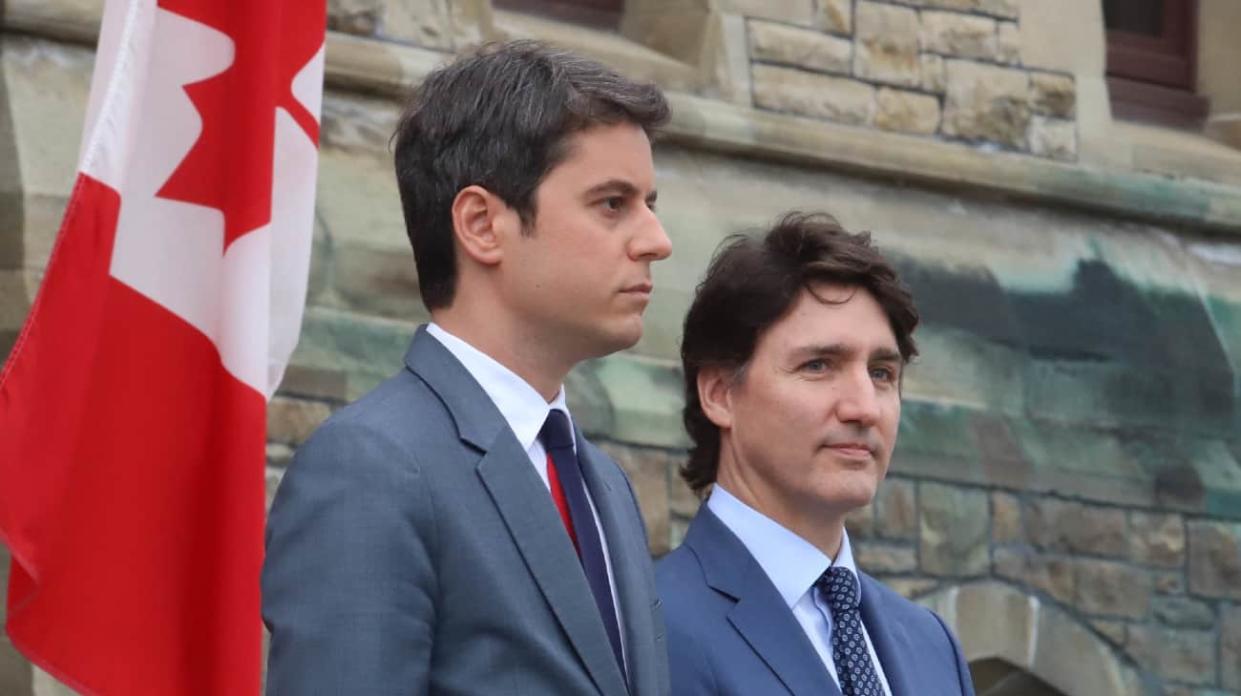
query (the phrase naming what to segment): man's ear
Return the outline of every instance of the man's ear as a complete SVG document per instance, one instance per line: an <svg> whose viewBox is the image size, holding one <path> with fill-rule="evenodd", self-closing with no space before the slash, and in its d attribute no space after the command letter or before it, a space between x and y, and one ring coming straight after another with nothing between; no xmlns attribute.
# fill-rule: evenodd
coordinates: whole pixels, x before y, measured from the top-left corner
<svg viewBox="0 0 1241 696"><path fill-rule="evenodd" d="M465 255L479 264L490 266L498 264L502 258L504 241L515 219L519 225L519 216L496 195L481 186L471 185L460 190L452 203L451 214L455 239Z"/></svg>
<svg viewBox="0 0 1241 696"><path fill-rule="evenodd" d="M703 367L697 374L697 387L699 399L702 409L707 418L720 429L732 428L733 418L731 393L736 377L736 370L720 367Z"/></svg>

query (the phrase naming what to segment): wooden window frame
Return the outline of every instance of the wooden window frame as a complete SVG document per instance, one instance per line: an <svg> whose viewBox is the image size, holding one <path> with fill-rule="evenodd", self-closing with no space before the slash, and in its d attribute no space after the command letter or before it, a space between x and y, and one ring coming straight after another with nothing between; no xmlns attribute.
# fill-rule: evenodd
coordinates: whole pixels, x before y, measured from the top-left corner
<svg viewBox="0 0 1241 696"><path fill-rule="evenodd" d="M497 9L527 13L598 29L615 30L619 28L623 12L624 0L493 0L493 6Z"/></svg>
<svg viewBox="0 0 1241 696"><path fill-rule="evenodd" d="M1114 115L1122 118L1146 121L1182 128L1199 129L1208 113L1209 101L1194 93L1196 82L1198 0L1164 0L1160 36L1153 36L1118 30L1107 29L1107 77Z"/></svg>

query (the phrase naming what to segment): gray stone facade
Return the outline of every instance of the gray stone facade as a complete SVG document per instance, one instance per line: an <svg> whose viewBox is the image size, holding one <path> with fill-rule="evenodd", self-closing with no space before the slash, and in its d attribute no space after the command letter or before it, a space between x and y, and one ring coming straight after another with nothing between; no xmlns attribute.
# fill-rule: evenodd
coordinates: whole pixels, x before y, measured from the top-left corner
<svg viewBox="0 0 1241 696"><path fill-rule="evenodd" d="M405 90L453 52L486 40L533 36L581 50L667 88L676 114L656 152L661 217L674 243L673 259L655 266L655 295L643 340L630 351L579 367L567 385L575 417L626 468L640 497L655 556L678 544L698 504L676 475L688 444L680 424L681 382L676 359L681 319L712 250L729 233L760 228L786 209L825 209L853 229L867 229L898 263L922 310L921 356L905 378L902 429L892 470L875 503L849 520L861 567L940 611L959 634L982 694L1241 694L1241 153L1213 139L1112 121L1103 78L1101 2L1073 0L629 0L619 32L600 32L494 9L488 0L331 0L313 266L302 339L284 384L269 408L268 483L273 492L294 451L320 421L395 370L416 323L426 320L393 183L388 142ZM0 356L7 353L37 292L73 173L100 3L96 0L8 0L0 33ZM0 694L55 693L60 688L5 647L0 650ZM1237 57L1203 35L1203 60ZM1241 86L1235 95L1216 93L1213 104L1241 104ZM1231 16L1229 6L1204 0L1202 10Z"/></svg>

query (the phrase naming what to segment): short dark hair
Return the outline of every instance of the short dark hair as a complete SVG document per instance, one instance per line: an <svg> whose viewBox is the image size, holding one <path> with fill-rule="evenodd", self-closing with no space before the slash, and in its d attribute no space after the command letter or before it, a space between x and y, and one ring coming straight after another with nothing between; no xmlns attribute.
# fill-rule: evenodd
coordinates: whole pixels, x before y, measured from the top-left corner
<svg viewBox="0 0 1241 696"><path fill-rule="evenodd" d="M527 229L536 215L534 193L546 174L567 156L567 137L594 126L632 123L651 133L670 118L670 107L657 86L628 80L600 63L531 40L487 45L431 73L413 93L394 133L395 171L408 234L413 249L422 299L429 310L452 304L457 275L450 207L459 191L471 185L483 186L517 211Z"/></svg>
<svg viewBox="0 0 1241 696"><path fill-rule="evenodd" d="M802 292L821 282L865 289L877 300L889 320L902 360L907 363L918 354L912 334L919 318L909 290L901 283L894 268L871 243L869 233L847 233L833 217L825 213L788 212L763 236L737 235L726 239L714 256L685 319L681 351L685 383L684 424L693 443L681 475L698 495L716 480L720 447L720 429L704 414L696 386L700 371L708 366L732 369L740 376L752 356L760 335L790 311Z"/></svg>

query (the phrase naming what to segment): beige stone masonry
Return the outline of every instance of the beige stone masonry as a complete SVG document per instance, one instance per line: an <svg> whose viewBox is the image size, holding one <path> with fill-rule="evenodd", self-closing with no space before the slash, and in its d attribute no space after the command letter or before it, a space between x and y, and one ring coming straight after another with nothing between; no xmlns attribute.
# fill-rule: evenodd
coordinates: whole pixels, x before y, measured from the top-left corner
<svg viewBox="0 0 1241 696"><path fill-rule="evenodd" d="M946 89L947 80L945 63L943 57L938 55L925 53L920 56L922 73L921 88L927 91L942 94Z"/></svg>
<svg viewBox="0 0 1241 696"><path fill-rule="evenodd" d="M921 46L923 51L959 57L998 60L997 31L996 20L985 17L944 11L925 10L921 14Z"/></svg>
<svg viewBox="0 0 1241 696"><path fill-rule="evenodd" d="M811 27L816 26L818 18L815 0L717 0L717 7L721 12L740 15L753 18L771 19Z"/></svg>
<svg viewBox="0 0 1241 696"><path fill-rule="evenodd" d="M819 72L849 74L853 50L852 42L847 39L826 35L816 31L762 20L748 20L749 43L751 59L792 66Z"/></svg>
<svg viewBox="0 0 1241 696"><path fill-rule="evenodd" d="M1072 75L1038 72L1031 72L1030 77L1030 104L1034 112L1062 118L1073 118L1075 110L1075 83Z"/></svg>
<svg viewBox="0 0 1241 696"><path fill-rule="evenodd" d="M877 91L876 104L875 126L882 129L925 135L934 134L938 128L940 120L940 104L936 97L924 94L889 88L882 88Z"/></svg>
<svg viewBox="0 0 1241 696"><path fill-rule="evenodd" d="M853 4L852 0L819 0L818 6L819 18L819 26L826 31L843 34L851 34L853 27Z"/></svg>
<svg viewBox="0 0 1241 696"><path fill-rule="evenodd" d="M1021 62L1021 38L1018 24L1014 22L999 22L997 28L997 60L1003 63L1016 64Z"/></svg>
<svg viewBox="0 0 1241 696"><path fill-rule="evenodd" d="M947 60L947 93L944 111L943 133L968 139L992 141L1022 150L1027 149L1027 131L1030 122L1029 91L1029 77L1027 72L961 60Z"/></svg>
<svg viewBox="0 0 1241 696"><path fill-rule="evenodd" d="M762 108L825 119L851 125L872 125L874 116L874 87L865 83L849 79L815 74L793 69L759 64L754 66L752 76L755 104Z"/></svg>
<svg viewBox="0 0 1241 696"><path fill-rule="evenodd" d="M918 86L921 82L921 64L919 56L919 36L920 26L917 13L914 9L860 0L855 7L855 37L854 74L864 79L904 86Z"/></svg>
<svg viewBox="0 0 1241 696"><path fill-rule="evenodd" d="M1034 115L1030 121L1027 137L1030 153L1040 156L1063 160L1075 160L1077 155L1077 146L1076 125L1074 121Z"/></svg>
<svg viewBox="0 0 1241 696"><path fill-rule="evenodd" d="M981 13L1008 19L1017 19L1019 15L1019 0L894 0L898 2L917 7L933 8Z"/></svg>

